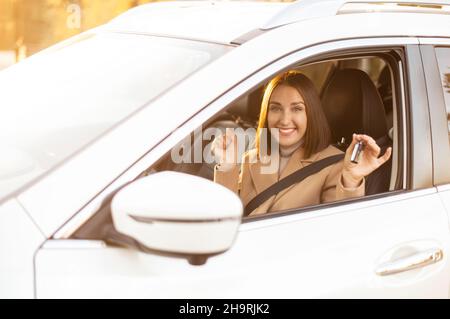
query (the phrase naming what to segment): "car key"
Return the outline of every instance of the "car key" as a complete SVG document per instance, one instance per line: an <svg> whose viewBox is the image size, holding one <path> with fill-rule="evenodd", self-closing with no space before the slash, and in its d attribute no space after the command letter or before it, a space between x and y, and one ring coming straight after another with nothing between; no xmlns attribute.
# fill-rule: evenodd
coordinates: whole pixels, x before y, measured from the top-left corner
<svg viewBox="0 0 450 319"><path fill-rule="evenodd" d="M361 152L363 150L364 146L363 142L362 141L358 141L360 142L357 142L354 148L350 159L352 163L358 164L356 163L358 163Z"/></svg>

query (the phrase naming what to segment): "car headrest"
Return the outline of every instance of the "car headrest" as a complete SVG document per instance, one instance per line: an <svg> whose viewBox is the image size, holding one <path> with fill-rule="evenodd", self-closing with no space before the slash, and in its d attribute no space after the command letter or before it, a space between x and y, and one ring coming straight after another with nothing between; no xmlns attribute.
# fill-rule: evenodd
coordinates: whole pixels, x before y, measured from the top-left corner
<svg viewBox="0 0 450 319"><path fill-rule="evenodd" d="M378 91L381 97L385 107L386 112L388 112L392 111L392 91L390 73L388 65L386 65L382 70L378 78Z"/></svg>
<svg viewBox="0 0 450 319"><path fill-rule="evenodd" d="M243 96L237 100L229 107L228 112L232 113L233 115L240 116L246 116L246 115L248 111L248 97L249 96L245 95Z"/></svg>
<svg viewBox="0 0 450 319"><path fill-rule="evenodd" d="M343 136L346 143L350 143L352 138L353 133L365 134L369 135L375 139L382 137L388 134L388 129L386 123L386 117L383 103L375 85L366 73L357 69L344 69L336 72L324 90L322 97L322 103L323 109L331 129L333 137L333 142L339 142Z"/></svg>
<svg viewBox="0 0 450 319"><path fill-rule="evenodd" d="M255 120L257 122L259 118L261 107L264 91L264 86L261 86L255 90L251 93L250 93L248 101L248 114L250 118Z"/></svg>
<svg viewBox="0 0 450 319"><path fill-rule="evenodd" d="M262 101L263 91L264 87L260 87L255 90L243 96L237 100L229 107L228 112L243 119L256 124L259 117L260 110Z"/></svg>

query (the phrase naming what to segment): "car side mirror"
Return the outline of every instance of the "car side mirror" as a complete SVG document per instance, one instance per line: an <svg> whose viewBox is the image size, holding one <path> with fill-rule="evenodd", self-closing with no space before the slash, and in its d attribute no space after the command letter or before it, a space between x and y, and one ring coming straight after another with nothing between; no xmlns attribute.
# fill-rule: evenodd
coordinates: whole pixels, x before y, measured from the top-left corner
<svg viewBox="0 0 450 319"><path fill-rule="evenodd" d="M141 178L124 187L113 198L111 205L113 222L116 230L132 238L151 252L179 257L187 258L191 264L200 265L205 263L208 257L223 253L230 248L237 234L243 212L242 202L236 194L221 185L199 177L178 172L164 171Z"/></svg>

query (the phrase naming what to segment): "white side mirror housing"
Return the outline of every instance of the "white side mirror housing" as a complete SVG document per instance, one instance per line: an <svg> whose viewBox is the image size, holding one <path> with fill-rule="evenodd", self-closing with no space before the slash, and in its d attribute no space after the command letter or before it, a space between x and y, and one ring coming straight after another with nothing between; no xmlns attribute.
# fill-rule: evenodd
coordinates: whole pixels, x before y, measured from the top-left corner
<svg viewBox="0 0 450 319"><path fill-rule="evenodd" d="M141 178L124 187L114 197L111 203L112 217L116 230L132 238L152 252L187 258L191 264L204 264L208 257L222 253L230 248L236 236L242 218L243 208L241 200L235 193L220 185L203 178L178 172L164 171Z"/></svg>

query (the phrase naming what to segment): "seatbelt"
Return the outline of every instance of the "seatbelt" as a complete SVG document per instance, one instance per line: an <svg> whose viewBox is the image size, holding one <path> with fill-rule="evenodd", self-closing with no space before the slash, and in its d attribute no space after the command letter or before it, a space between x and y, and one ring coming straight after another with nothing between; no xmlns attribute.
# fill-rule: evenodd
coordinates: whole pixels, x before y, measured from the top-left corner
<svg viewBox="0 0 450 319"><path fill-rule="evenodd" d="M275 183L260 193L251 200L246 206L244 210L244 216L248 216L252 211L258 207L268 199L272 196L277 194L281 191L294 184L300 182L311 175L316 173L320 171L326 167L338 162L344 158L345 154L339 154L332 156L328 157L313 163L303 168L298 170Z"/></svg>

